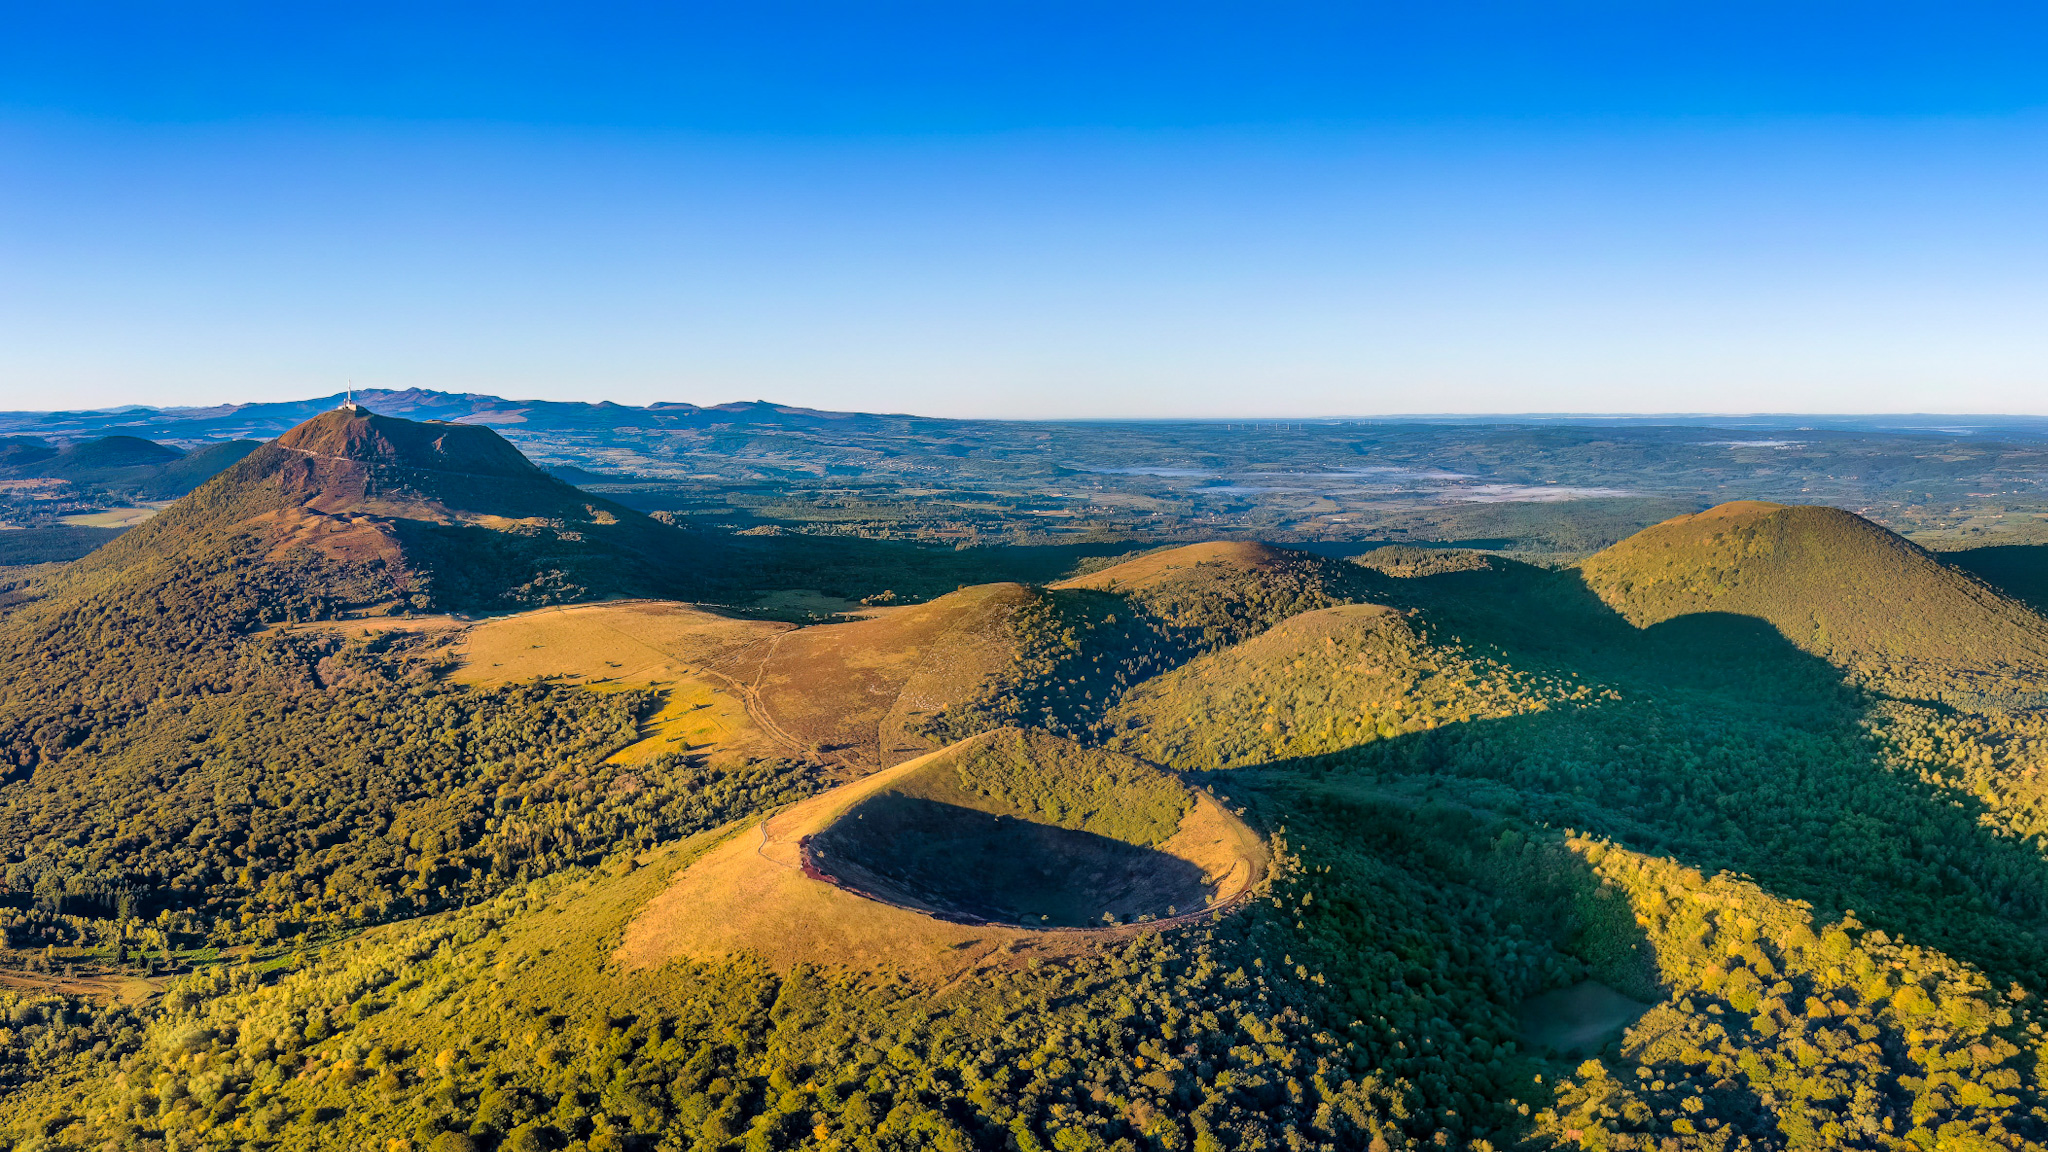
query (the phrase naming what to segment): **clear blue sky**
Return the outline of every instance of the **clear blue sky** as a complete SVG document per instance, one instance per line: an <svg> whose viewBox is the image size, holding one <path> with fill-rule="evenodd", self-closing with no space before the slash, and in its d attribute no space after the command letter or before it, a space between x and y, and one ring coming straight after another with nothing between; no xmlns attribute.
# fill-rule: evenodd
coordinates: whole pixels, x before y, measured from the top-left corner
<svg viewBox="0 0 2048 1152"><path fill-rule="evenodd" d="M0 5L0 408L196 403L311 395L356 383L631 402L768 398L821 406L968 415L1296 415L1447 411L2048 411L2048 14L2024 4L1574 3L942 3Z"/></svg>

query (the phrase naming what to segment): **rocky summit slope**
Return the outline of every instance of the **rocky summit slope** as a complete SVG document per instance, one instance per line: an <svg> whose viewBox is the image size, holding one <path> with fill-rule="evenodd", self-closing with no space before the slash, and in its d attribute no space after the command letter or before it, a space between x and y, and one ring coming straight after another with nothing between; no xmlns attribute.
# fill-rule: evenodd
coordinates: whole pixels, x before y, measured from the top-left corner
<svg viewBox="0 0 2048 1152"><path fill-rule="evenodd" d="M78 565L79 576L140 575L173 557L184 567L204 555L235 571L236 581L320 592L312 603L283 589L256 612L265 619L324 615L347 609L488 609L557 603L609 594L654 594L680 591L705 567L689 536L636 512L578 490L542 472L493 431L477 426L416 422L345 409L317 415L259 449L162 514Z"/></svg>

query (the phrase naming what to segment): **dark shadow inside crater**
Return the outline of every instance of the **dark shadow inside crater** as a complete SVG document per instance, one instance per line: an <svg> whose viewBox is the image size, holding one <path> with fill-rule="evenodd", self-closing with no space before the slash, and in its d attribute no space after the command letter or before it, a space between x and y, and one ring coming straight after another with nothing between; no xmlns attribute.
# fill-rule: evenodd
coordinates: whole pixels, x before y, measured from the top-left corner
<svg viewBox="0 0 2048 1152"><path fill-rule="evenodd" d="M809 842L809 850L819 869L849 888L886 900L983 920L1041 927L1092 927L1189 912L1202 907L1215 890L1197 865L1168 853L1097 835L887 792L860 803Z"/></svg>

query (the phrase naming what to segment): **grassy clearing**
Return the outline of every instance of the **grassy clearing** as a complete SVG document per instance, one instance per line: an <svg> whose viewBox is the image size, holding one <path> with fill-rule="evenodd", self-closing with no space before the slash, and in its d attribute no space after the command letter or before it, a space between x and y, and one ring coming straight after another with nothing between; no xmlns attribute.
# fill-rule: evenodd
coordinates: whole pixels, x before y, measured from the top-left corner
<svg viewBox="0 0 2048 1152"><path fill-rule="evenodd" d="M452 677L460 682L490 686L536 679L569 681L600 691L647 689L657 694L659 706L640 720L639 739L608 757L609 764L640 765L668 754L707 753L715 763L790 752L757 724L749 712L743 687L707 670L713 662L773 640L790 629L786 624L732 619L673 602L633 601L539 610L472 626L458 651L461 662Z"/></svg>
<svg viewBox="0 0 2048 1152"><path fill-rule="evenodd" d="M868 619L803 628L777 638L773 644L736 652L716 663L720 671L755 688L762 707L793 740L862 768L873 769L930 751L934 744L910 731L913 720L966 697L1015 657L1008 623L1020 606L1030 601L1030 593L1020 585L996 584L963 589L920 606L878 610Z"/></svg>
<svg viewBox="0 0 2048 1152"><path fill-rule="evenodd" d="M146 521L161 511L163 504L153 506L123 507L108 509L99 512L79 514L62 517L61 523L71 526L105 528L129 528Z"/></svg>
<svg viewBox="0 0 2048 1152"><path fill-rule="evenodd" d="M693 675L790 630L784 623L736 620L674 602L643 600L542 609L483 622L470 629L459 652L461 664L452 677L458 682L491 685L545 678L624 686L656 687Z"/></svg>

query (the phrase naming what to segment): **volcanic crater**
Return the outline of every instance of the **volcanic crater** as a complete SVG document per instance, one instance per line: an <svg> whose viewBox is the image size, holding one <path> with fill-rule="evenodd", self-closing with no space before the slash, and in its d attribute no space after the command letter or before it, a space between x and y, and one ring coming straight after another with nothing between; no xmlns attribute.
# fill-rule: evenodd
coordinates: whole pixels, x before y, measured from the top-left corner
<svg viewBox="0 0 2048 1152"><path fill-rule="evenodd" d="M1178 777L1137 759L1080 746L1043 733L1006 729L969 740L899 776L853 803L800 845L805 875L861 896L958 922L1042 929L1101 928L1187 916L1241 892L1262 868L1255 852L1256 838L1210 798L1188 788Z"/></svg>

